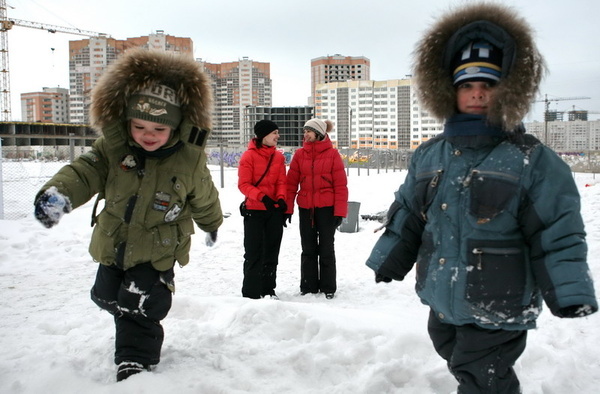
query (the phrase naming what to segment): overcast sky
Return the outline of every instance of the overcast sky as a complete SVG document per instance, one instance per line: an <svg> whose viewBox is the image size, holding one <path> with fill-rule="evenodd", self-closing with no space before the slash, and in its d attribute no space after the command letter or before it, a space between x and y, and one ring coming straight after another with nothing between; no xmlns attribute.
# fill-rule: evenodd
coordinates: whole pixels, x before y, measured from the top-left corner
<svg viewBox="0 0 600 394"><path fill-rule="evenodd" d="M411 73L411 53L422 32L442 13L450 7L467 1L433 0L424 1L380 0L252 0L176 0L166 1L114 0L92 1L70 0L7 0L9 18L106 33L117 39L142 36L161 30L169 35L192 38L194 45L194 56L212 63L231 62L246 56L255 61L270 63L273 86L273 105L278 106L293 106L306 105L310 90L310 60L317 57L338 54L349 56L365 56L371 60L371 80L399 79ZM591 99L553 101L549 108L561 111L579 109L600 112L600 3L596 0L503 0L505 4L512 5L535 28L538 45L548 64L550 73L543 82L540 99L546 94L551 98L590 97ZM44 87L68 87L68 41L86 38L68 34L52 34L42 30L16 26L8 32L13 119L21 119L20 93L39 91ZM525 121L542 120L543 103L538 103ZM599 119L600 115L590 115L590 119Z"/></svg>

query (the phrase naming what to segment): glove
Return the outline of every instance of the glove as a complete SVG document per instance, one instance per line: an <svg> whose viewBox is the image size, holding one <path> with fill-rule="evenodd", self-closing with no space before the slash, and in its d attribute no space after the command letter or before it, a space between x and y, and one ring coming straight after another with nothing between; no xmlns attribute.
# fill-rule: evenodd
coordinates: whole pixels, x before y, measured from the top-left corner
<svg viewBox="0 0 600 394"><path fill-rule="evenodd" d="M34 214L36 219L42 223L46 228L50 228L57 224L65 213L68 213L72 211L72 206L68 197L62 194L53 186L46 190L43 194L39 196L35 203L35 207Z"/></svg>
<svg viewBox="0 0 600 394"><path fill-rule="evenodd" d="M335 216L334 219L334 224L336 228L340 226L341 225L343 221L343 217L339 216Z"/></svg>
<svg viewBox="0 0 600 394"><path fill-rule="evenodd" d="M291 220L292 214L284 214L283 217L283 227L286 227L287 229L286 221L290 223L291 225Z"/></svg>
<svg viewBox="0 0 600 394"><path fill-rule="evenodd" d="M287 211L287 205L284 199L280 199L277 201L278 207L279 205L279 210L283 212Z"/></svg>
<svg viewBox="0 0 600 394"><path fill-rule="evenodd" d="M385 283L389 283L393 280L390 278L385 276L378 273L375 273L375 282L378 283L383 282Z"/></svg>
<svg viewBox="0 0 600 394"><path fill-rule="evenodd" d="M216 243L217 239L217 235L218 231L216 230L206 234L205 243L208 247L211 247Z"/></svg>
<svg viewBox="0 0 600 394"><path fill-rule="evenodd" d="M277 209L275 205L276 203L275 201L266 195L262 198L261 202L266 206L267 211L273 211Z"/></svg>
<svg viewBox="0 0 600 394"><path fill-rule="evenodd" d="M593 308L589 305L574 305L559 309L558 316L564 318L572 318L583 317L591 314L594 312Z"/></svg>

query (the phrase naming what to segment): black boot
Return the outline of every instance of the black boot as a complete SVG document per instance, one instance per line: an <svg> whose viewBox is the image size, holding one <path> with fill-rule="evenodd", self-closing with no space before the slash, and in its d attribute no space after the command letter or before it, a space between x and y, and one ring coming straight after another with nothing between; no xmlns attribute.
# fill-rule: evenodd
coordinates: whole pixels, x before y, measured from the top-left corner
<svg viewBox="0 0 600 394"><path fill-rule="evenodd" d="M117 377L117 383L124 380L135 374L137 374L145 370L149 371L150 370L149 366L144 365L136 362L130 361L125 361L118 364Z"/></svg>

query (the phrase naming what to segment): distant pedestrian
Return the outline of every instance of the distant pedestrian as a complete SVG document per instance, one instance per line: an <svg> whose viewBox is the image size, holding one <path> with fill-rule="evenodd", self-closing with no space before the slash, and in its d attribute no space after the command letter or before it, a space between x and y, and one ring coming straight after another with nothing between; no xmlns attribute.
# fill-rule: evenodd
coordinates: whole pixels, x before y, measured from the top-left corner
<svg viewBox="0 0 600 394"><path fill-rule="evenodd" d="M334 148L328 134L334 126L330 120L310 119L304 126L304 142L302 148L298 149L293 156L287 178L287 198L288 208L286 218L290 223L295 200L299 208L299 221L302 249L300 291L302 295L310 293L324 293L327 299L332 299L337 289L337 276L334 243L336 229L347 215L348 209L348 196L347 179L343 162L338 151Z"/></svg>
<svg viewBox="0 0 600 394"><path fill-rule="evenodd" d="M536 48L529 25L509 7L485 2L466 5L447 14L429 29L417 47L414 73L421 103L428 112L445 121L444 133L418 146L412 158L408 172L389 211L386 231L375 245L366 264L376 271L375 282L401 281L416 263L416 290L422 302L430 307L428 332L435 348L458 381L458 393L521 393L520 384L513 367L526 347L527 330L535 328L544 301L554 315L564 318L587 316L599 310L586 258L587 249L578 191L568 167L554 152L526 133L521 121L536 95L544 68L543 59Z"/></svg>
<svg viewBox="0 0 600 394"><path fill-rule="evenodd" d="M238 187L245 197L245 207L242 211L244 218L244 276L242 288L242 296L255 299L267 297L274 299L278 298L275 292L278 261L284 225L283 216L287 208L285 200L286 194L286 176L285 157L276 148L279 137L278 125L270 120L261 120L255 124L254 129L256 137L249 142L248 148L241 157L238 170Z"/></svg>
<svg viewBox="0 0 600 394"><path fill-rule="evenodd" d="M97 216L94 208L93 221L94 229L90 245L91 257L99 264L95 283L91 291L91 298L99 307L114 315L115 330L115 362L118 366L117 382L159 364L164 335L161 322L170 310L174 288L174 266L177 261L182 267L188 263L194 222L207 233L206 242L210 247L217 240L217 231L223 220L218 194L207 167L203 144L211 125L210 113L211 93L209 80L193 59L149 50L131 50L115 62L103 75L92 92L91 117L93 126L103 134L93 144L91 150L60 170L40 191L35 198L35 217L47 228L57 225L63 214L84 204L95 195L105 200L104 207ZM190 140L201 143L197 147Z"/></svg>

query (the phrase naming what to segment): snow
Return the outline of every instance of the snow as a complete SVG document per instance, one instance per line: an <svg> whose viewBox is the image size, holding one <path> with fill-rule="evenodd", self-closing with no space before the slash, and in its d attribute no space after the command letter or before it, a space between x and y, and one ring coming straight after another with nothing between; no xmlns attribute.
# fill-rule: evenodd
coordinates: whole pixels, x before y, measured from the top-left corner
<svg viewBox="0 0 600 394"><path fill-rule="evenodd" d="M225 188L219 188L223 210L231 213L219 231L217 243L210 249L205 243L205 234L198 229L193 238L190 265L176 268L176 290L172 309L163 323L166 334L161 362L153 372L145 372L120 383L115 383L116 367L113 363L114 327L111 316L94 305L88 297L97 269L87 252L91 231L90 222L93 200L64 216L58 225L48 230L35 220L31 203L40 181L26 180L37 188L23 197L32 212L20 220L0 220L0 393L157 393L161 392L221 394L254 393L373 393L442 394L456 392L456 382L432 347L426 331L428 308L421 304L414 292L414 271L402 282L375 284L372 272L364 263L380 233L373 232L381 223L361 220L359 233L336 233L338 292L332 301L320 295L299 296L300 241L296 214L284 232L279 264L277 293L281 300L251 300L240 297L243 259L243 226L238 207L243 198L236 186L236 168L225 168ZM598 393L600 385L600 332L597 328L599 313L582 319L557 319L546 308L538 322L539 328L529 332L527 349L515 366L526 394ZM406 173L362 169L360 176L352 169L349 178L350 200L361 202L360 213L373 215L387 209ZM574 174L582 195L582 209L588 234L590 268L595 278L600 278L600 188L591 174ZM40 163L27 163L31 174L41 174ZM219 167L211 167L215 184L220 187Z"/></svg>

